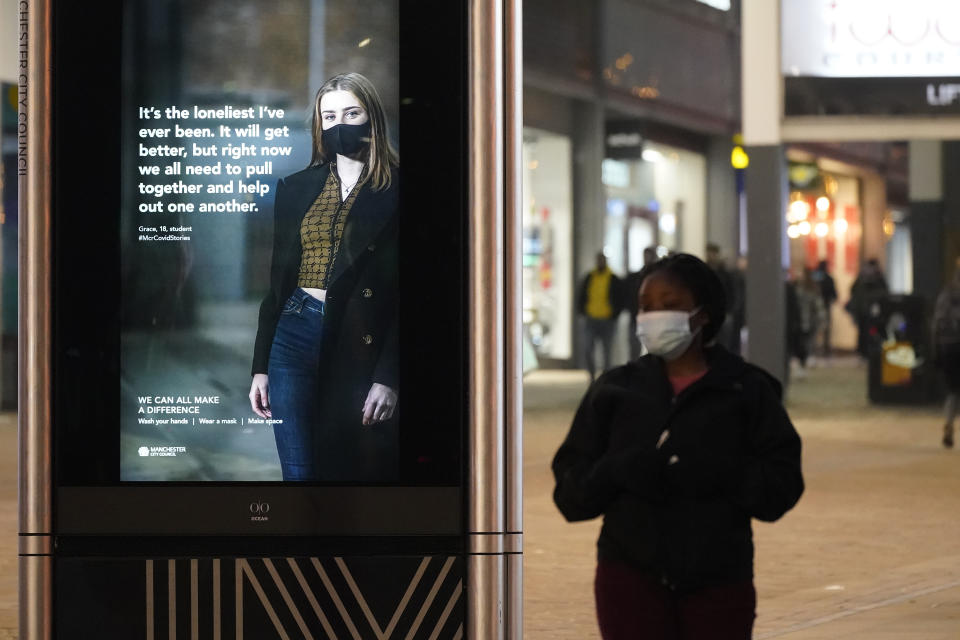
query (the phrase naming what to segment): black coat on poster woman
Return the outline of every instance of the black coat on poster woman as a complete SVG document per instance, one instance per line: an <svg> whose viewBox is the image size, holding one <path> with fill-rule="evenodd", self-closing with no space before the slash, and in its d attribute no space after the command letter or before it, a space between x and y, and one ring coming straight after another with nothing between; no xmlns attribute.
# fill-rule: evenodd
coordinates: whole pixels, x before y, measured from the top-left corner
<svg viewBox="0 0 960 640"><path fill-rule="evenodd" d="M392 476L396 465L396 415L387 423L370 428L362 425L362 409L371 381L396 389L399 387L397 322L398 284L397 205L400 179L395 173L390 188L378 192L365 185L358 194L346 222L339 252L327 291L324 336L321 352L322 379L320 392L322 411L331 418L324 428L336 428L349 443L348 448L333 452L328 463L343 467L344 479L363 479ZM316 198L330 171L330 164L306 169L279 181L275 201L275 247L271 269L271 289L261 306L258 339L255 347L254 372L266 370L272 333L284 303L296 287L301 255L299 232L303 216Z"/></svg>
<svg viewBox="0 0 960 640"><path fill-rule="evenodd" d="M396 404L398 388L398 203L399 183L396 155L389 144L382 104L370 82L358 74L342 74L327 81L317 94L314 115L314 156L310 167L278 181L274 207L274 237L269 292L261 304L250 395L251 409L261 417L280 417L284 426L274 426L284 479L335 481L395 481L399 464Z"/></svg>

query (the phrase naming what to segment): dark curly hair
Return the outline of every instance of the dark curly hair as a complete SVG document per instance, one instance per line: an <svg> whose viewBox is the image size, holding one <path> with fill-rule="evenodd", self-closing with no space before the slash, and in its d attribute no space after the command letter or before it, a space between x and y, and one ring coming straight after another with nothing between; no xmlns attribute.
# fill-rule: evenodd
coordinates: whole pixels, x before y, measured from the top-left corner
<svg viewBox="0 0 960 640"><path fill-rule="evenodd" d="M704 345L710 343L717 335L724 322L727 309L727 300L722 282L714 270L704 262L691 254L678 253L657 261L643 268L639 276L639 287L650 276L656 273L662 273L690 291L697 306L704 310L709 318L708 323L702 331Z"/></svg>

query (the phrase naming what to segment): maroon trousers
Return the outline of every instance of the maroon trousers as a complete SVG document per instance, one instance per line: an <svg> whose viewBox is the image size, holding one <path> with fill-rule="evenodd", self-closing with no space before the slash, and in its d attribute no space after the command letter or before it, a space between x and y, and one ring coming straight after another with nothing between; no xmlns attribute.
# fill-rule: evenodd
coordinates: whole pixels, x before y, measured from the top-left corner
<svg viewBox="0 0 960 640"><path fill-rule="evenodd" d="M622 565L600 561L596 573L595 592L598 620L603 640L750 640L755 615L756 594L752 581L747 581L707 588L690 593L679 595L664 586L653 576Z"/></svg>

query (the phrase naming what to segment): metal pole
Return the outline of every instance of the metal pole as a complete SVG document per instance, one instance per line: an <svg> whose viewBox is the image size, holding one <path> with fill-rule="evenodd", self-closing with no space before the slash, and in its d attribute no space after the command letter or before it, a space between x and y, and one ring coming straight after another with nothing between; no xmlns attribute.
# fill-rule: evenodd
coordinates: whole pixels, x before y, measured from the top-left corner
<svg viewBox="0 0 960 640"><path fill-rule="evenodd" d="M504 586L503 582L504 484L504 412L503 375L504 370L503 227L503 31L502 0L471 0L469 18L469 240L470 244L469 289L469 326L471 341L469 396L470 405L469 444L470 458L468 523L469 529L467 637L472 639L499 640L504 639L503 616Z"/></svg>
<svg viewBox="0 0 960 640"><path fill-rule="evenodd" d="M504 207L505 229L505 371L505 436L506 542L505 546L506 576L506 612L505 635L510 640L519 640L523 635L523 451L522 345L523 337L522 314L522 151L523 129L522 22L522 0L505 0L504 20L505 152L504 156L505 184Z"/></svg>
<svg viewBox="0 0 960 640"><path fill-rule="evenodd" d="M52 103L51 80L52 56L51 0L19 1L20 57L18 135L19 217L21 244L20 252L19 401L20 482L19 490L20 572L20 637L26 640L46 640L52 637L52 576L51 337L51 122L47 114Z"/></svg>

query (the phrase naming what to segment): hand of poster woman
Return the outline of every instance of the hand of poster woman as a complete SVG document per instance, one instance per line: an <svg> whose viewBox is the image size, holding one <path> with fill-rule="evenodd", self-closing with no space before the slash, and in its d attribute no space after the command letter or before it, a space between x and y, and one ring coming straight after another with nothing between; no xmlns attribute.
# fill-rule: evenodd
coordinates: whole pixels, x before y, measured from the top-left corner
<svg viewBox="0 0 960 640"><path fill-rule="evenodd" d="M266 419L272 417L270 409L268 390L268 378L267 374L258 373L254 374L249 395L252 410L259 416Z"/></svg>
<svg viewBox="0 0 960 640"><path fill-rule="evenodd" d="M377 383L373 383L365 401L363 409L363 425L371 425L377 422L382 422L390 419L393 415L397 401L397 394L391 387Z"/></svg>

